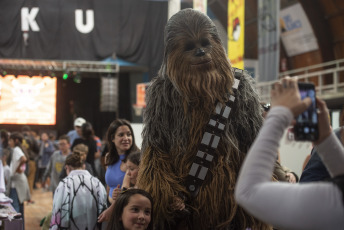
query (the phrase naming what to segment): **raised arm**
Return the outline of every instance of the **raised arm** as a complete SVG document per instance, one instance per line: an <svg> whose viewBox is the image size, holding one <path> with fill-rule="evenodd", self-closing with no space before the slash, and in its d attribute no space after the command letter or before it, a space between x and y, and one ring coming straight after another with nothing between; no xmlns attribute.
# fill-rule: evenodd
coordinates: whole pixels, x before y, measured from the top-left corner
<svg viewBox="0 0 344 230"><path fill-rule="evenodd" d="M301 101L298 91L296 80L290 80L285 82L288 88L283 88L279 82L272 91L272 108L258 136L250 150L241 169L235 192L236 201L249 212L258 218L277 227L285 229L340 229L344 224L344 209L341 201L342 197L341 191L332 182L302 185L299 184L295 185L284 183L276 183L270 181L274 162L276 158L279 145L279 141L283 134L285 129L291 122L293 118L307 108L309 98ZM329 125L325 128L319 126L320 138L320 143L328 138L333 139L329 132ZM320 115L319 119L321 124L323 118Z"/></svg>

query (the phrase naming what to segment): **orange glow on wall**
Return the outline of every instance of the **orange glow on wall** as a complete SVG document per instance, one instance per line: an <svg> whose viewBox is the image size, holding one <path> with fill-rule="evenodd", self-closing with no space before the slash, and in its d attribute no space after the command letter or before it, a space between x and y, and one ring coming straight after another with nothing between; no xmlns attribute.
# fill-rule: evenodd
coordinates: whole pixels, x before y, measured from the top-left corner
<svg viewBox="0 0 344 230"><path fill-rule="evenodd" d="M0 76L0 124L25 124L48 125L56 125L56 84L57 80L56 77L52 78L48 76L41 77L39 76L35 76L31 77L22 75L15 77L12 75L8 75L4 76Z"/></svg>

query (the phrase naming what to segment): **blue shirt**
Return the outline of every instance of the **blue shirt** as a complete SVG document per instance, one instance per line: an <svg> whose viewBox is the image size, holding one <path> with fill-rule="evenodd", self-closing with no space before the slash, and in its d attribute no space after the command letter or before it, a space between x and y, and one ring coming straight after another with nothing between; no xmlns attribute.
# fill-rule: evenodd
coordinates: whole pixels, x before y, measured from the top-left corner
<svg viewBox="0 0 344 230"><path fill-rule="evenodd" d="M76 130L72 130L68 132L67 135L69 137L70 141L70 145L72 146L75 139L81 138L80 137L77 132Z"/></svg>
<svg viewBox="0 0 344 230"><path fill-rule="evenodd" d="M109 193L109 197L113 198L112 197L112 193L114 189L115 188L116 188L119 183L120 187L122 186L123 181L125 174L120 168L122 161L125 157L125 155L119 155L120 159L114 164L113 165L109 165L106 171L105 175L105 179L106 183L109 187L110 188Z"/></svg>

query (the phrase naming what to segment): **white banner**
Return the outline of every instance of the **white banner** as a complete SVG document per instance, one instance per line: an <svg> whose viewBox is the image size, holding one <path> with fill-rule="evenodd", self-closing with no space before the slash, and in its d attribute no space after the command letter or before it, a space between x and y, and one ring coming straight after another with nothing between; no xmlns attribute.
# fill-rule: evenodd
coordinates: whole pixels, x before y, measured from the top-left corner
<svg viewBox="0 0 344 230"><path fill-rule="evenodd" d="M313 32L312 28L306 15L301 5L298 3L280 11L280 15L281 29L281 38L284 46L289 57L297 55L318 49L317 40Z"/></svg>
<svg viewBox="0 0 344 230"><path fill-rule="evenodd" d="M280 0L258 0L258 37L259 41L258 54L258 59L259 73L256 80L260 82L271 81L278 79L279 67L279 22Z"/></svg>

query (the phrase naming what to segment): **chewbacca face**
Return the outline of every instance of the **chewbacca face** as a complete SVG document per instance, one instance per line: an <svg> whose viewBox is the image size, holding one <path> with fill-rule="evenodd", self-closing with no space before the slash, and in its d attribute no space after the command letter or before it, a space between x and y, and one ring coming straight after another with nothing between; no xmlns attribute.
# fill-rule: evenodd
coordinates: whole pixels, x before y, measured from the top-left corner
<svg viewBox="0 0 344 230"><path fill-rule="evenodd" d="M214 104L215 100L223 101L225 96L230 90L233 80L231 68L220 40L215 26L211 20L205 15L197 11L191 9L187 9L181 11L172 17L167 24L165 31L165 55L164 60L166 67L166 73L174 85L181 94L187 103L196 103L196 105Z"/></svg>

